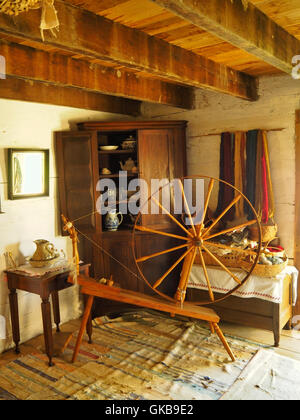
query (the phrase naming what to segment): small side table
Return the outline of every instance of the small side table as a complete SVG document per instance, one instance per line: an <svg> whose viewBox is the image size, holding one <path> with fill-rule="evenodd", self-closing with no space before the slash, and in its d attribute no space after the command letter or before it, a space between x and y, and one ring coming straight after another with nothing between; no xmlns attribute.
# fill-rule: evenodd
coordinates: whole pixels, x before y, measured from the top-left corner
<svg viewBox="0 0 300 420"><path fill-rule="evenodd" d="M57 327L57 332L60 332L59 325L61 321L60 319L59 296L58 292L74 285L68 282L68 278L70 273L70 269L61 269L61 270L42 276L36 277L28 276L16 271L6 271L8 286L10 292L9 297L13 335L13 339L16 346L15 350L18 355L20 352L19 346L20 338L19 315L17 289L35 294L40 295L42 301L41 305L43 324L45 345L46 353L49 359L49 366L53 366L52 358L54 349L53 342L50 297L51 294L52 298L54 320ZM89 276L89 269L90 265L80 265L80 273L86 276Z"/></svg>

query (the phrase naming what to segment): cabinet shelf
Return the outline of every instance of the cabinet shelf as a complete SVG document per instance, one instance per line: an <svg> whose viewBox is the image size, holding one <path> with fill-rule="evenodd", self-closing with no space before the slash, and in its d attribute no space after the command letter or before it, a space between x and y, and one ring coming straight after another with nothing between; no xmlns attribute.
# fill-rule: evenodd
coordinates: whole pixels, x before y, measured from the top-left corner
<svg viewBox="0 0 300 420"><path fill-rule="evenodd" d="M110 155L127 154L134 154L138 153L134 150L121 150L105 151L99 150L99 154L101 155L105 155L109 154Z"/></svg>
<svg viewBox="0 0 300 420"><path fill-rule="evenodd" d="M108 175L104 174L100 174L100 178L102 179L109 178L118 178L123 176L123 177L126 175L114 174L110 174ZM127 172L127 177L133 178L134 177L138 177L139 175L139 173L137 173Z"/></svg>

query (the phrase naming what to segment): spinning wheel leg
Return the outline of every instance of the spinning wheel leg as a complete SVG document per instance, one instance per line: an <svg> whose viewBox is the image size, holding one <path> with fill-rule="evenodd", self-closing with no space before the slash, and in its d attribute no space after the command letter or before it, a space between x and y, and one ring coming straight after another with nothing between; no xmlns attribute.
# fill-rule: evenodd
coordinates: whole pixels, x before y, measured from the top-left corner
<svg viewBox="0 0 300 420"><path fill-rule="evenodd" d="M193 250L189 250L191 251L185 258L182 271L180 282L177 290L175 296L174 296L177 301L182 302L185 300L187 285L196 256L197 250L197 249L196 246Z"/></svg>
<svg viewBox="0 0 300 420"><path fill-rule="evenodd" d="M94 300L94 296L89 296L87 302L84 314L81 325L76 344L73 355L72 362L73 363L76 361L79 351L83 336L90 316L92 307Z"/></svg>
<svg viewBox="0 0 300 420"><path fill-rule="evenodd" d="M213 326L218 336L222 342L226 350L233 362L236 360L234 355L223 333L218 325L219 324L213 323Z"/></svg>

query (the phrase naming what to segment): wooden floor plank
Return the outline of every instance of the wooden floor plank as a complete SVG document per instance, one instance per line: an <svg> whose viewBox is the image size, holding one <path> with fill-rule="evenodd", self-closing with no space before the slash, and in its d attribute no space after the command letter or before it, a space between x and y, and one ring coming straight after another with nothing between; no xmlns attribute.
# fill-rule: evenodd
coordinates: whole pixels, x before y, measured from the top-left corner
<svg viewBox="0 0 300 420"><path fill-rule="evenodd" d="M235 325L227 323L221 323L222 327L224 333L239 337L263 344L272 347L274 342L274 337L272 332L249 327L245 327L240 325ZM283 331L280 342L280 349L300 354L300 333L295 331Z"/></svg>

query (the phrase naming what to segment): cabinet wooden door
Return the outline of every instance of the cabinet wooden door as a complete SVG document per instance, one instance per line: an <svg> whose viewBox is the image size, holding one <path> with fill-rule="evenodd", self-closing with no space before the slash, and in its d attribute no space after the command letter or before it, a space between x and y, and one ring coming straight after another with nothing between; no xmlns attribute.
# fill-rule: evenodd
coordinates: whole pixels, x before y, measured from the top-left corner
<svg viewBox="0 0 300 420"><path fill-rule="evenodd" d="M151 130L139 130L138 140L140 176L147 184L147 188L143 188L143 183L141 187L142 201L144 201L166 183L176 178L180 178L186 175L185 129L153 129ZM142 219L143 226L154 226L167 229L174 226L169 217L165 214L153 214L150 205L143 207L148 210L148 214L143 214ZM173 205L172 196L172 192L166 186L163 190L165 195L164 197L162 193L158 196L160 203L170 211Z"/></svg>
<svg viewBox="0 0 300 420"><path fill-rule="evenodd" d="M149 202L149 205L144 206L145 201L162 186L164 181L169 181L171 176L170 169L171 164L170 159L169 152L172 130L140 130L138 138L139 158L140 178L147 183L145 185L141 184L141 197L142 199L141 206L145 213L142 217L142 223L146 226L163 226L167 228L170 223L168 216L161 214L153 214L153 203ZM164 193L168 194L168 188L163 188ZM163 205L165 203L161 196L159 200Z"/></svg>
<svg viewBox="0 0 300 420"><path fill-rule="evenodd" d="M101 226L101 218L95 213L96 209L96 204L99 194L96 190L97 183L99 179L98 148L97 135L92 132L58 132L55 137L56 139L56 159L60 200L60 210L70 221L76 221L76 227L81 231L85 233L93 233L100 230Z"/></svg>
<svg viewBox="0 0 300 420"><path fill-rule="evenodd" d="M138 290L138 284L137 271L132 250L132 235L126 231L118 235L117 241L112 235L103 234L94 238L94 242L100 245L100 247L94 247L93 251L94 255L95 277L100 280L102 277L109 278L112 274L114 282L119 284L123 289L134 290Z"/></svg>

